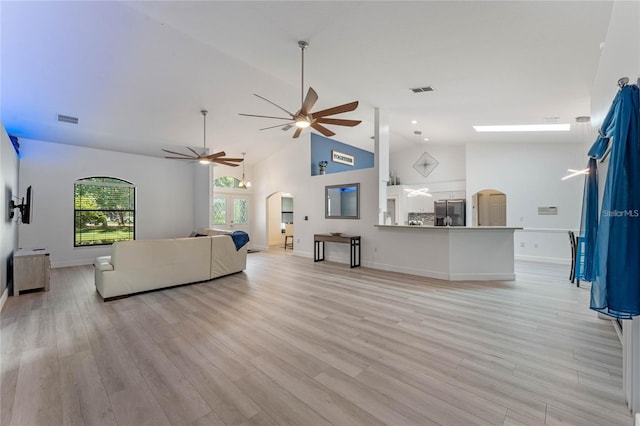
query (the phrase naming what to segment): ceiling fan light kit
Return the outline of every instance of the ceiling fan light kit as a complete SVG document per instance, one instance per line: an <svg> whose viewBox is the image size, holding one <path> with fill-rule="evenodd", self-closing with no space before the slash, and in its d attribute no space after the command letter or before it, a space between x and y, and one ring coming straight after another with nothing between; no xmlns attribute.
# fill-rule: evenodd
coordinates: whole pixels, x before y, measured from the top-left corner
<svg viewBox="0 0 640 426"><path fill-rule="evenodd" d="M203 116L204 126L203 149L201 155L188 146L187 149L193 154L188 154L162 149L166 153L172 154L175 156L164 156L168 159L173 159L193 161L197 161L204 165L215 163L235 167L239 166L239 163L243 161L243 158L226 158L226 153L222 151L212 154L207 154L206 141L206 118L208 111L204 109L200 111Z"/></svg>
<svg viewBox="0 0 640 426"><path fill-rule="evenodd" d="M359 120L353 120L330 118L328 116L354 111L358 105L358 101L356 101L320 111L312 113L311 110L317 101L318 96L314 89L310 87L304 97L304 50L310 45L305 41L299 41L298 45L301 50L301 107L295 114L264 97L254 94L257 97L271 104L287 114L290 117L281 117L241 113L238 115L253 117L275 119L288 121L285 123L259 129L262 130L280 128L285 131L295 126L296 128L292 138L298 138L304 128L311 127L326 137L334 136L336 134L323 125L334 125L354 127L362 122Z"/></svg>

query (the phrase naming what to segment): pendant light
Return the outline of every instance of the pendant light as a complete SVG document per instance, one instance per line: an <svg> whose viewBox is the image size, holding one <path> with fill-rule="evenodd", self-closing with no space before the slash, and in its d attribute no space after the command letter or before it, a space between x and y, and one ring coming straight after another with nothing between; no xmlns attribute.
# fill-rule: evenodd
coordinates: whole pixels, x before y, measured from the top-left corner
<svg viewBox="0 0 640 426"><path fill-rule="evenodd" d="M243 160L242 162L243 166L242 178L239 183L239 187L246 189L248 189L250 186L251 188L251 182L246 180L245 177L245 165L244 158L246 154L245 152L242 152Z"/></svg>

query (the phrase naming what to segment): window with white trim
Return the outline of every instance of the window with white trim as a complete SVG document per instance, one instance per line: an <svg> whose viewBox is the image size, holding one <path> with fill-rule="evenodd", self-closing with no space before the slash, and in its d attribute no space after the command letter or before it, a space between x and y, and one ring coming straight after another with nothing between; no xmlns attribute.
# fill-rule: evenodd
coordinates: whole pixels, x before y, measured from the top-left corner
<svg viewBox="0 0 640 426"><path fill-rule="evenodd" d="M131 240L135 239L135 222L136 212L135 208L136 188L132 183L120 179L109 177L91 177L77 180L74 184L74 247L82 247L104 245L109 245L117 241Z"/></svg>

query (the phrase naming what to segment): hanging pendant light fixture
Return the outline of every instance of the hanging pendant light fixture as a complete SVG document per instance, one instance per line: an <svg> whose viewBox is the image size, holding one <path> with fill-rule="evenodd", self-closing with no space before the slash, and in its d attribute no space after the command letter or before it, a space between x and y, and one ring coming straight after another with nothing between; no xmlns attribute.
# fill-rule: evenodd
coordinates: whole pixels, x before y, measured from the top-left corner
<svg viewBox="0 0 640 426"><path fill-rule="evenodd" d="M246 154L245 152L242 152L243 159L242 164L243 162L243 167L242 178L240 182L239 183L239 187L246 189L250 187L251 187L251 182L246 180L245 175L245 171L244 158Z"/></svg>

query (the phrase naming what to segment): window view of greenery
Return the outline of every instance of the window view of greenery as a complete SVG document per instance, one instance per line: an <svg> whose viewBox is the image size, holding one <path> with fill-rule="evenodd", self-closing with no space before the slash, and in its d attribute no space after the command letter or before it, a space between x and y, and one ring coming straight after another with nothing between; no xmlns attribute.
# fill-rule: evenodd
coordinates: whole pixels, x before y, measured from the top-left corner
<svg viewBox="0 0 640 426"><path fill-rule="evenodd" d="M234 199L234 223L239 224L248 224L248 200L244 199Z"/></svg>
<svg viewBox="0 0 640 426"><path fill-rule="evenodd" d="M226 204L226 198L214 198L213 202L212 215L212 224L217 225L222 225L226 224L226 213L227 209Z"/></svg>
<svg viewBox="0 0 640 426"><path fill-rule="evenodd" d="M135 238L135 187L130 183L116 178L100 177L93 177L76 181L74 185L74 212L75 216L74 227L75 233L74 246L79 247L111 244L116 241L131 240Z"/></svg>
<svg viewBox="0 0 640 426"><path fill-rule="evenodd" d="M234 177L228 176L224 176L226 177L221 177L214 180L214 186L218 187L229 188L241 188L239 184L240 184L240 180Z"/></svg>

